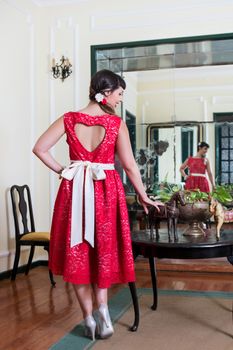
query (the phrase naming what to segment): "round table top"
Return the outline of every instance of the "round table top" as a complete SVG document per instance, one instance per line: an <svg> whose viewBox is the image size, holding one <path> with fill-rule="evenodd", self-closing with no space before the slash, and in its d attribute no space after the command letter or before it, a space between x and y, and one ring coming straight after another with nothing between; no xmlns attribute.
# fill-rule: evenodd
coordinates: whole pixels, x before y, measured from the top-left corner
<svg viewBox="0 0 233 350"><path fill-rule="evenodd" d="M168 248L203 248L210 248L228 246L233 246L233 229L225 229L221 232L221 236L218 241L215 234L216 230L215 227L211 229L205 230L205 235L201 236L184 236L183 233L187 227L187 224L182 227L177 228L178 238L179 238L178 242L169 242L168 237L167 228L159 229L160 238L156 241L156 237L151 237L150 230L132 231L132 240L133 244L137 245L141 245Z"/></svg>

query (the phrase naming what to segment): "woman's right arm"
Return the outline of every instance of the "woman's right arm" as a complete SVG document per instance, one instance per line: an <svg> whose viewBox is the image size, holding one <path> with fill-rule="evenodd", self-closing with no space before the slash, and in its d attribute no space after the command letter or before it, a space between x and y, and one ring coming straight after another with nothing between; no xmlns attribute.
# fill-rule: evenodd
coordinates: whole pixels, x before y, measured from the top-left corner
<svg viewBox="0 0 233 350"><path fill-rule="evenodd" d="M158 201L153 201L149 199L147 195L142 182L140 173L132 151L128 130L126 125L122 120L121 122L118 137L116 145L116 149L118 157L127 175L135 189L135 190L139 196L139 199L146 213L148 213L147 205L152 205L159 209L157 205L165 205Z"/></svg>
<svg viewBox="0 0 233 350"><path fill-rule="evenodd" d="M187 168L188 168L188 160L187 158L183 164L182 164L180 168L180 172L184 178L185 180L188 176L185 172L184 170Z"/></svg>
<svg viewBox="0 0 233 350"><path fill-rule="evenodd" d="M63 168L52 156L49 151L58 141L64 134L65 132L63 119L63 115L53 123L39 138L33 148L33 153L48 167L57 173L60 174L63 169Z"/></svg>

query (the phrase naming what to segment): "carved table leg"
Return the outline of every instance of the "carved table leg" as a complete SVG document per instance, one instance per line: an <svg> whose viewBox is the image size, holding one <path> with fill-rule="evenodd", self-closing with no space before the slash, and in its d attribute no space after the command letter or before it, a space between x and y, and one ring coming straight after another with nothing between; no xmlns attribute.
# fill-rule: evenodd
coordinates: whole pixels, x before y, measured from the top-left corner
<svg viewBox="0 0 233 350"><path fill-rule="evenodd" d="M139 308L137 295L136 286L134 282L130 282L128 283L130 290L133 302L134 310L134 314L135 316L133 326L130 327L130 329L132 332L137 331L139 323Z"/></svg>
<svg viewBox="0 0 233 350"><path fill-rule="evenodd" d="M151 276L153 291L153 305L151 307L152 310L156 310L157 308L158 301L157 284L156 272L155 259L153 257L149 257L149 261L150 267Z"/></svg>

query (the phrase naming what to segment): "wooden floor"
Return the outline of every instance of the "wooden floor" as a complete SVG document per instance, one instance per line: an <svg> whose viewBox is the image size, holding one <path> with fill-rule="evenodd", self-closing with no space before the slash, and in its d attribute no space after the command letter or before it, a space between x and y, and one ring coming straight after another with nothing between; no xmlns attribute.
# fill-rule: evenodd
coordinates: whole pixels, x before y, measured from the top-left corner
<svg viewBox="0 0 233 350"><path fill-rule="evenodd" d="M81 319L81 313L73 287L70 284L64 283L61 277L56 276L57 286L51 289L48 277L48 272L46 267L38 267L31 270L28 276L19 273L15 282L4 280L0 281L0 350L46 350L74 327ZM187 265L177 264L177 266L170 261L166 261L158 264L158 280L159 288L165 289L186 290L202 290L225 291L233 291L233 280L232 276L233 268L224 261L208 263L204 261L201 269L199 263L199 270L206 271L205 273L201 272L196 272L195 265L193 269L187 268ZM151 287L149 270L147 261L143 259L139 259L136 263L137 287ZM110 296L118 290L121 286L116 286L109 291ZM219 267L219 270L224 272L216 273L212 271L214 265ZM187 271L171 271L172 267L174 270L179 269Z"/></svg>

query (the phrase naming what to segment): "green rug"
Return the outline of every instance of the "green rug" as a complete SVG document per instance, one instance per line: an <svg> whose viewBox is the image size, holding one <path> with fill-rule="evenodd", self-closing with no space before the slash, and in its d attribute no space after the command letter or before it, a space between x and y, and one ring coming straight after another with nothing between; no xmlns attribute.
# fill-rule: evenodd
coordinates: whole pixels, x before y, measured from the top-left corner
<svg viewBox="0 0 233 350"><path fill-rule="evenodd" d="M128 288L124 288L109 300L109 308L112 321L116 324L114 336L106 340L97 340L94 342L84 336L84 330L83 323L78 324L71 332L66 335L57 343L52 346L49 350L86 350L91 348L100 349L116 349L123 350L134 349L143 341L142 345L143 349L168 349L173 345L169 343L169 328L171 336L177 344L180 342L179 346L173 346L173 349L186 350L190 349L233 350L232 325L232 307L233 293L223 292L205 292L187 291L159 290L159 306L157 311L153 311L149 308L152 303L152 289L140 288L137 290L139 299L141 317L138 331L135 333L127 331L127 328L132 325L134 318L131 296ZM196 343L203 337L212 337L209 348L206 341L200 340L200 345ZM193 348L188 338L186 345L183 337L189 334L193 342ZM215 341L211 332L217 336ZM213 318L217 318L216 319L212 325ZM228 341L231 345L228 349ZM217 344L218 339L221 345ZM225 325L221 329L221 324ZM184 333L185 328L188 333ZM156 343L159 347L155 346Z"/></svg>
<svg viewBox="0 0 233 350"><path fill-rule="evenodd" d="M84 327L82 322L76 326L73 330L62 338L59 342L52 346L49 350L83 350L90 349L94 342L84 336ZM124 288L119 291L116 295L111 298L109 302L109 309L111 317L112 322L115 323L127 310L131 306L132 302L130 292L128 288ZM140 294L140 289L138 292L138 297Z"/></svg>

